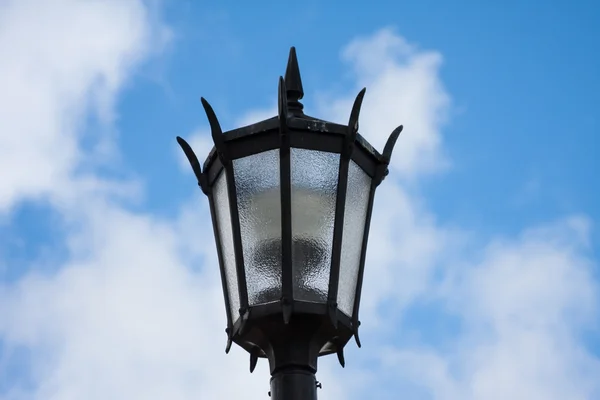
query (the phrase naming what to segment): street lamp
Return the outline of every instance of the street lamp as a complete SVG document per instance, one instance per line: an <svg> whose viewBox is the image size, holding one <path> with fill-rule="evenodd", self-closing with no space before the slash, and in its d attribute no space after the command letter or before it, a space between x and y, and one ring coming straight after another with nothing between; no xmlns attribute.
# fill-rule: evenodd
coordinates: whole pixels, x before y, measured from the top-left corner
<svg viewBox="0 0 600 400"><path fill-rule="evenodd" d="M387 174L392 151L402 126L392 132L381 155L358 132L358 117L365 90L361 90L354 103L347 126L325 121L305 115L302 106L303 89L295 49L291 47L285 78L279 78L278 116L223 133L214 111L206 100L202 99L215 144L202 168L191 147L182 138L176 137L192 167L201 189L208 196L217 249L227 316L227 353L233 341L250 353L250 371L254 371L258 358L268 358L271 372L271 397L277 400L316 399L317 358L334 352L344 367L343 348L353 335L360 348L358 315L368 235L375 190Z"/></svg>

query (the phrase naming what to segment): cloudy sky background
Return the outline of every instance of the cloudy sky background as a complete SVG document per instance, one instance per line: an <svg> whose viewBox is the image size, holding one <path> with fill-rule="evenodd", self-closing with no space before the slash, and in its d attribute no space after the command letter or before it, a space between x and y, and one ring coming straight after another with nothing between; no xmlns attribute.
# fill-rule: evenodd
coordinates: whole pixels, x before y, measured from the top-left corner
<svg viewBox="0 0 600 400"><path fill-rule="evenodd" d="M598 264L600 207L599 163L600 58L598 54L600 8L593 1L503 2L493 6L467 1L448 3L426 1L402 4L373 0L359 7L314 1L285 4L222 2L218 6L189 1L150 1L0 0L0 400L188 399L267 398L268 372L265 361L250 376L248 355L236 347L225 356L225 315L207 204L176 145L174 136L188 137L200 156L210 149L206 120L198 100L202 95L211 102L226 129L274 115L278 76L284 72L289 46L297 46L308 114L345 123L356 92L367 85L360 132L380 150L395 126L405 124L394 154L390 175L378 191L372 225L361 315L363 349L348 345L345 370L330 356L319 362L320 399L484 399L571 400L600 398L600 269Z"/></svg>

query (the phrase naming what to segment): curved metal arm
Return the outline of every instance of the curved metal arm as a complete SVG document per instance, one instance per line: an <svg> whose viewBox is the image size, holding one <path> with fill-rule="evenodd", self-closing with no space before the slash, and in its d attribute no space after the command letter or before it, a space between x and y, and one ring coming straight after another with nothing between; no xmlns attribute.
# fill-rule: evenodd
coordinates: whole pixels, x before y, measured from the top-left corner
<svg viewBox="0 0 600 400"><path fill-rule="evenodd" d="M359 127L358 121L363 99L365 95L366 91L366 86L358 94L354 101L348 125L355 136L357 134Z"/></svg>
<svg viewBox="0 0 600 400"><path fill-rule="evenodd" d="M379 164L378 169L374 178L377 185L381 183L389 173L388 167L390 163L393 149L398 138L403 129L403 125L400 125L391 133L387 141L380 159L382 164Z"/></svg>
<svg viewBox="0 0 600 400"><path fill-rule="evenodd" d="M358 133L359 125L359 117L363 99L366 92L366 88L363 88L358 94L354 101L353 105L349 119L348 126L348 131L345 140L344 156L350 156L354 147L355 140Z"/></svg>
<svg viewBox="0 0 600 400"><path fill-rule="evenodd" d="M387 141L382 154L382 158L385 163L388 164L390 163L392 153L396 142L399 136L403 129L403 125L400 125L391 133Z"/></svg>
<svg viewBox="0 0 600 400"><path fill-rule="evenodd" d="M206 176L202 172L200 163L192 148L184 139L177 135L176 139L178 143L182 149L187 158L196 177L199 185L202 190L205 194L208 194L208 189L206 183Z"/></svg>
<svg viewBox="0 0 600 400"><path fill-rule="evenodd" d="M202 97L201 102L206 113L207 117L211 130L211 135L213 139L217 153L222 163L224 164L229 161L226 154L225 138L217 117L213 109L206 99Z"/></svg>
<svg viewBox="0 0 600 400"><path fill-rule="evenodd" d="M260 352L260 348L256 346L254 347L253 347L250 353L250 373L253 373L257 364Z"/></svg>
<svg viewBox="0 0 600 400"><path fill-rule="evenodd" d="M337 351L336 349L337 357L339 362L343 369L345 367L345 363L344 350L343 346L340 342L338 337L337 337L332 340L336 343Z"/></svg>

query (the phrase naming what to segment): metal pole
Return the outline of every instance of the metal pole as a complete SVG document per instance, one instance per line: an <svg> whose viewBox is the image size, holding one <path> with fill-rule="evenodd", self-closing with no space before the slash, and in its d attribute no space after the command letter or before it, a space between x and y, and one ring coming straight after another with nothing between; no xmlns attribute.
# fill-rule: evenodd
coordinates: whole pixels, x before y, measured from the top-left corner
<svg viewBox="0 0 600 400"><path fill-rule="evenodd" d="M317 383L315 373L310 369L290 366L279 370L273 373L271 380L271 388L270 395L272 400L317 400Z"/></svg>
<svg viewBox="0 0 600 400"><path fill-rule="evenodd" d="M317 371L317 362L320 351L327 342L327 336L320 333L326 320L324 315L318 316L306 314L296 314L288 324L281 324L281 316L272 316L272 324L265 324L262 332L268 335L268 345L264 346L266 355L269 360L271 376L271 388L270 395L272 400L317 400L317 383L315 375Z"/></svg>

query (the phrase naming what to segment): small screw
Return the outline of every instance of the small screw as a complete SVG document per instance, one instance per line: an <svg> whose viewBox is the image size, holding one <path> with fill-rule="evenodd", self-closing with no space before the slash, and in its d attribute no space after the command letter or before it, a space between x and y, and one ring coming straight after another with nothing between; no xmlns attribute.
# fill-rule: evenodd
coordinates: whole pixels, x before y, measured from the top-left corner
<svg viewBox="0 0 600 400"><path fill-rule="evenodd" d="M322 388L322 384L318 381L316 383L316 387L320 389Z"/></svg>

